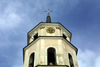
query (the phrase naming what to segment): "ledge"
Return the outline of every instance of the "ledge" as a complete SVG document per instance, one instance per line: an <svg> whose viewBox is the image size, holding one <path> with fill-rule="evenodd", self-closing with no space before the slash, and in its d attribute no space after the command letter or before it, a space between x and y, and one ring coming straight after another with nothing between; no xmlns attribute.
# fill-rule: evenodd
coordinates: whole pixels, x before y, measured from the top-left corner
<svg viewBox="0 0 100 67"><path fill-rule="evenodd" d="M38 65L35 67L70 67L67 65Z"/></svg>

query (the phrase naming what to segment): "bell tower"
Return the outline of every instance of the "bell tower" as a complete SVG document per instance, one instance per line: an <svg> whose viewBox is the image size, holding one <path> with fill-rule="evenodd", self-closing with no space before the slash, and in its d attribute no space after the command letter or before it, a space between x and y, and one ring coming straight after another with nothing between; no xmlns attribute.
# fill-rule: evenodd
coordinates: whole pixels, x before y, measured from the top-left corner
<svg viewBox="0 0 100 67"><path fill-rule="evenodd" d="M71 43L71 39L72 33L65 28L62 24L57 22L58 23L51 22L51 18L49 14L49 12L47 16L46 22L41 22L31 30L27 33L27 47L26 45L23 49L23 57L24 67L79 67L78 64L77 57L77 53L78 49L72 44Z"/></svg>

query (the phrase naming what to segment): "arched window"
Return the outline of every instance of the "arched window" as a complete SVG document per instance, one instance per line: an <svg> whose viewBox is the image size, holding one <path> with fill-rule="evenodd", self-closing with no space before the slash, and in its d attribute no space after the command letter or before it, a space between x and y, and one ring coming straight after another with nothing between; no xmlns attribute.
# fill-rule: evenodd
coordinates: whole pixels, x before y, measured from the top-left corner
<svg viewBox="0 0 100 67"><path fill-rule="evenodd" d="M56 53L54 48L48 48L47 53L47 57L48 65L56 65Z"/></svg>
<svg viewBox="0 0 100 67"><path fill-rule="evenodd" d="M29 59L29 67L34 67L34 59L35 53L32 53Z"/></svg>
<svg viewBox="0 0 100 67"><path fill-rule="evenodd" d="M69 61L70 67L74 67L73 60L71 54L68 53Z"/></svg>

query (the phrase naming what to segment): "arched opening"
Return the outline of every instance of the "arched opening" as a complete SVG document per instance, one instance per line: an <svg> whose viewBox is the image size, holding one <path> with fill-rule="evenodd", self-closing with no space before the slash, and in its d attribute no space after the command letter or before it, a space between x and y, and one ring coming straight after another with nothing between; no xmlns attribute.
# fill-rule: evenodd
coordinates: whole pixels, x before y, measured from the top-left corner
<svg viewBox="0 0 100 67"><path fill-rule="evenodd" d="M38 33L33 36L35 41L38 37Z"/></svg>
<svg viewBox="0 0 100 67"><path fill-rule="evenodd" d="M63 38L66 39L68 37L64 34L63 33Z"/></svg>
<svg viewBox="0 0 100 67"><path fill-rule="evenodd" d="M29 67L34 67L34 59L35 53L32 53L29 59Z"/></svg>
<svg viewBox="0 0 100 67"><path fill-rule="evenodd" d="M56 65L56 53L54 48L48 48L47 53L47 57L48 65Z"/></svg>
<svg viewBox="0 0 100 67"><path fill-rule="evenodd" d="M70 67L74 67L73 60L71 54L68 54L69 58L69 61Z"/></svg>

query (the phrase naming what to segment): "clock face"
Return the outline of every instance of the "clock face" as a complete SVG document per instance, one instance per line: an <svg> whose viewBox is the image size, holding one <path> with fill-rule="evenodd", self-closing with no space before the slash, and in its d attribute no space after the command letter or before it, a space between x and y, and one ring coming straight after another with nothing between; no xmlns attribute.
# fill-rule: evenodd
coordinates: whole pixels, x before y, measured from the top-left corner
<svg viewBox="0 0 100 67"><path fill-rule="evenodd" d="M55 29L54 29L50 27L51 28L49 28L46 30L47 32L52 34L53 33L55 32Z"/></svg>

